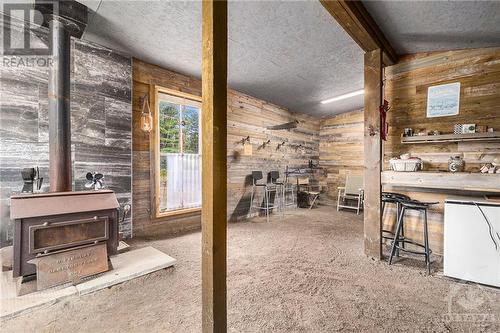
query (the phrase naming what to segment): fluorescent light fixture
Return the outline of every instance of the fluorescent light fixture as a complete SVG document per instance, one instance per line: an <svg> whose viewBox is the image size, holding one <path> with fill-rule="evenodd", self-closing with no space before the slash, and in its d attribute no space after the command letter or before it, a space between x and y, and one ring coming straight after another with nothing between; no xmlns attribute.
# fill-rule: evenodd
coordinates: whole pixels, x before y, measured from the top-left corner
<svg viewBox="0 0 500 333"><path fill-rule="evenodd" d="M364 93L364 89L362 89L360 90L345 94L322 101L321 100L321 104L325 104L341 100L345 99L359 95L361 95Z"/></svg>

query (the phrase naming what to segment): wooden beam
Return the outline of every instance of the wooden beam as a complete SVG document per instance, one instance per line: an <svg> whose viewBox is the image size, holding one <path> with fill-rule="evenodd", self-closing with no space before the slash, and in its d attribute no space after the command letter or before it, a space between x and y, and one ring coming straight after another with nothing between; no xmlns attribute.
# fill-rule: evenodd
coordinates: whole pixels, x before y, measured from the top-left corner
<svg viewBox="0 0 500 333"><path fill-rule="evenodd" d="M381 259L381 193L381 155L380 118L379 108L382 103L382 51L378 48L377 50L366 52L364 58L364 168L364 188L365 194L364 217L364 232L365 254L374 258Z"/></svg>
<svg viewBox="0 0 500 333"><path fill-rule="evenodd" d="M398 58L396 53L374 20L363 5L361 1L337 0L320 0L325 9L329 12L359 46L366 52L372 51L378 49L383 50L383 63L386 67L397 63Z"/></svg>
<svg viewBox="0 0 500 333"><path fill-rule="evenodd" d="M227 207L227 169L226 165L227 139L227 2L219 0L203 0L202 5L202 328L203 332L225 332L227 328L226 279L226 251Z"/></svg>

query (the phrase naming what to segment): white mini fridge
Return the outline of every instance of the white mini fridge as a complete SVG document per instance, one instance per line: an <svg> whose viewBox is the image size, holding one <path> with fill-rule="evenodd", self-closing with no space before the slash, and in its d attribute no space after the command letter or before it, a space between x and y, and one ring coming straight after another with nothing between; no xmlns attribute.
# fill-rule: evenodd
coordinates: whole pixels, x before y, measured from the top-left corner
<svg viewBox="0 0 500 333"><path fill-rule="evenodd" d="M500 287L500 203L476 197L457 197L448 197L445 202L444 237L444 275L455 278L479 283L492 286Z"/></svg>

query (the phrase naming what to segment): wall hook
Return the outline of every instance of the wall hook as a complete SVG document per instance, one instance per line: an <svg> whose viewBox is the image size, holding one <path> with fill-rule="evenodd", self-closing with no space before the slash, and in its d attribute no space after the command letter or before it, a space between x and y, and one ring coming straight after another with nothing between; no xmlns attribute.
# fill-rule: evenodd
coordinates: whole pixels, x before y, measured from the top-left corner
<svg viewBox="0 0 500 333"><path fill-rule="evenodd" d="M269 144L270 144L271 141L270 140L266 140L268 141L264 141L261 145L260 148L264 148Z"/></svg>
<svg viewBox="0 0 500 333"><path fill-rule="evenodd" d="M371 136L375 136L377 133L377 131L373 125L369 125L368 132L369 130L369 135Z"/></svg>
<svg viewBox="0 0 500 333"><path fill-rule="evenodd" d="M241 143L244 144L246 143L244 142L250 142L250 137L248 136L246 137L241 139Z"/></svg>

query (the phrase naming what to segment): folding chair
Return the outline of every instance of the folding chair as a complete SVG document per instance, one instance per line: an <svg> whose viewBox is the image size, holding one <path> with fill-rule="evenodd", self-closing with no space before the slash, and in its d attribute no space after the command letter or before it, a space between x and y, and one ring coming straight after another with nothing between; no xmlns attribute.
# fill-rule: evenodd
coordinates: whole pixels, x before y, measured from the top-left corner
<svg viewBox="0 0 500 333"><path fill-rule="evenodd" d="M315 205L320 194L320 185L311 185L309 179L309 177L300 177L302 178L297 178L297 182L298 192L304 192L306 193L308 197L308 201L310 202L309 209L312 209L314 205Z"/></svg>
<svg viewBox="0 0 500 333"><path fill-rule="evenodd" d="M359 211L363 208L364 199L363 180L363 175L346 175L345 187L338 187L338 191L337 210L338 212L341 208L357 210L356 211L359 215ZM350 205L348 204L350 200L355 201L355 205Z"/></svg>

